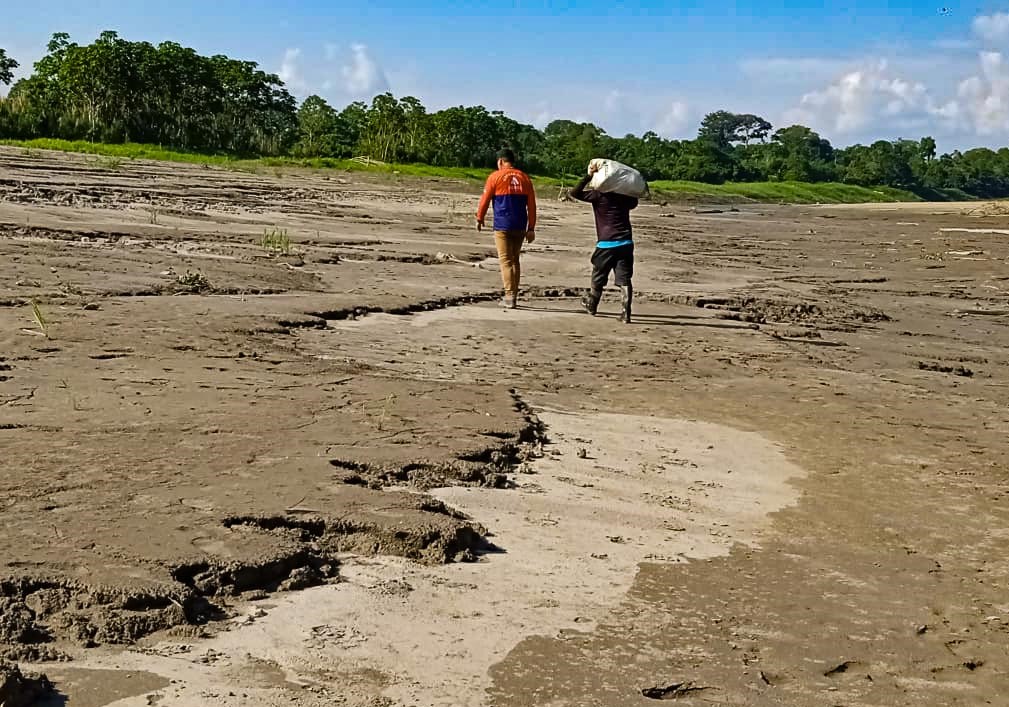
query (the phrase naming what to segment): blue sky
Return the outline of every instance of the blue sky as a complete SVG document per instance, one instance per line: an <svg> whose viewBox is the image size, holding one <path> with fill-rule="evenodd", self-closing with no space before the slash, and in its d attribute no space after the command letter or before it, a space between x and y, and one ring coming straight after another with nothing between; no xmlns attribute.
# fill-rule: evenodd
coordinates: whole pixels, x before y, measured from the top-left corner
<svg viewBox="0 0 1009 707"><path fill-rule="evenodd" d="M284 77L295 94L319 93L338 105L388 89L399 95L416 95L431 107L478 103L539 125L558 117L595 121L613 134L653 130L670 137L692 137L703 114L719 108L758 113L780 126L802 121L839 144L933 134L943 149L1009 144L1009 26L1009 4L863 0L807 2L769 2L761 0L671 2L507 0L476 2L414 0L410 2L212 0L160 3L96 0L85 2L34 0L5 7L0 45L27 67L40 56L51 33L68 31L76 41L88 42L104 29L114 29L129 39L175 40L205 52L249 58Z"/></svg>

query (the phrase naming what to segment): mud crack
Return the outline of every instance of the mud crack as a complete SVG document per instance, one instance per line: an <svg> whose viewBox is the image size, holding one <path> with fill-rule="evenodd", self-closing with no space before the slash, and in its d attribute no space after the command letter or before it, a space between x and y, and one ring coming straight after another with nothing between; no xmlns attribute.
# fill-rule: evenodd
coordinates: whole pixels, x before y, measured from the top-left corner
<svg viewBox="0 0 1009 707"><path fill-rule="evenodd" d="M422 312L431 311L469 304L491 301L501 296L497 291L468 294L450 297L425 300L394 307L368 306L355 306L332 310L307 313L311 316L327 321L339 321L359 318L369 314L382 313L394 315L407 315Z"/></svg>
<svg viewBox="0 0 1009 707"><path fill-rule="evenodd" d="M479 433L495 442L469 450L448 461L435 462L419 460L400 465L376 464L351 460L333 459L329 463L340 472L338 477L345 483L378 489L390 486L408 486L422 490L450 486L476 486L496 488L509 488L514 484L510 477L523 463L543 457L543 447L547 440L545 426L521 397L515 389L509 391L513 399L514 409L521 414L523 421L521 428L515 434L490 430Z"/></svg>

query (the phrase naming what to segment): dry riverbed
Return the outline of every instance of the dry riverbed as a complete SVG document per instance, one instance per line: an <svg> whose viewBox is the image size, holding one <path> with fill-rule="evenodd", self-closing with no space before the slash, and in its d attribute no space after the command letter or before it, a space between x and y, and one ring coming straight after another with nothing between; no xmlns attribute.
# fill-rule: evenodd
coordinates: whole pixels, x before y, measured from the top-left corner
<svg viewBox="0 0 1009 707"><path fill-rule="evenodd" d="M318 172L254 173L0 149L0 511L0 704L91 707L287 705L537 707L648 705L659 699L699 705L998 705L1009 688L1006 509L1009 414L1009 221L998 203L833 207L644 205L636 212L639 298L635 325L620 326L611 294L596 319L577 311L593 240L590 214L580 205L543 199L542 228L524 258L526 296L519 311L499 311L492 302L499 284L491 239L470 227L476 195L467 186Z"/></svg>

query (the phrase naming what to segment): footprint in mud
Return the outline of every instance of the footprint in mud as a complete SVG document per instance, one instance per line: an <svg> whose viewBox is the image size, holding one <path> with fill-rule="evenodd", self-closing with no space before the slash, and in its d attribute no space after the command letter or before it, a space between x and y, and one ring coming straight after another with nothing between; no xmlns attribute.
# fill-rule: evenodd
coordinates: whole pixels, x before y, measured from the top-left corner
<svg viewBox="0 0 1009 707"><path fill-rule="evenodd" d="M218 557L227 557L231 554L227 546L222 540L205 536L199 536L191 539L190 544L207 555Z"/></svg>
<svg viewBox="0 0 1009 707"><path fill-rule="evenodd" d="M311 628L310 633L309 645L318 648L331 648L350 649L358 647L366 643L368 639L363 633L351 627L328 625L322 625Z"/></svg>
<svg viewBox="0 0 1009 707"><path fill-rule="evenodd" d="M382 580L370 586L369 589L383 596L390 597L405 597L414 591L413 586L408 583L405 579L390 579L388 580Z"/></svg>
<svg viewBox="0 0 1009 707"><path fill-rule="evenodd" d="M213 665L223 660L227 659L228 656L224 653L209 648L206 652L192 659L193 663L205 665Z"/></svg>
<svg viewBox="0 0 1009 707"><path fill-rule="evenodd" d="M208 513L213 513L216 509L216 505L210 501L204 498L184 498L179 501L181 505L186 506L190 508Z"/></svg>
<svg viewBox="0 0 1009 707"><path fill-rule="evenodd" d="M654 503L665 508L681 511L691 511L695 510L695 505L691 499L683 498L673 495L644 494L643 497L647 502Z"/></svg>
<svg viewBox="0 0 1009 707"><path fill-rule="evenodd" d="M234 667L232 671L233 677L244 686L263 689L300 690L305 689L305 685L289 681L287 672L279 664L271 660L248 655L245 663Z"/></svg>

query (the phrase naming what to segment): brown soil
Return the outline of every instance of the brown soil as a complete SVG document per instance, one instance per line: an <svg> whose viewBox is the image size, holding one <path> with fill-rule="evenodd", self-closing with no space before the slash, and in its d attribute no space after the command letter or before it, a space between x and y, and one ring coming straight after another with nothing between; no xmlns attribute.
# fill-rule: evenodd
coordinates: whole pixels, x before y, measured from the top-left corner
<svg viewBox="0 0 1009 707"><path fill-rule="evenodd" d="M638 212L637 322L618 326L610 295L595 319L577 313L592 241L590 217L578 204L543 202L543 226L523 260L528 297L515 313L492 307L499 281L489 238L471 230L472 195L400 182L314 172L257 173L2 150L0 158L0 360L0 658L27 663L62 661L155 674L148 687L105 691L168 705L288 704L295 684L298 704L642 705L662 698L688 704L998 704L1006 692L1006 468L1009 254L1001 211L954 206L760 207L723 211L644 205ZM260 621L277 647L234 626L253 599L314 586ZM179 663L139 661L183 640L216 646L224 657L175 675ZM293 252L273 254L260 245L264 229L287 228ZM93 671L47 669L70 698ZM465 641L467 660L432 670L454 641ZM405 558L384 565L365 583L359 563L372 556ZM2 668L0 686L17 694L19 673ZM474 560L469 569L438 569L444 563ZM726 457L714 465L704 455L724 446ZM497 608L468 615L472 600Z"/></svg>
<svg viewBox="0 0 1009 707"><path fill-rule="evenodd" d="M46 676L24 675L16 665L0 662L0 703L6 707L29 707L52 692L52 685Z"/></svg>

